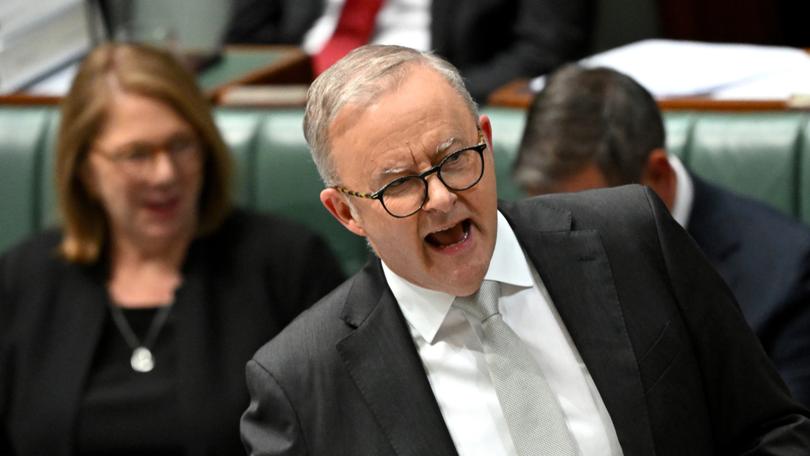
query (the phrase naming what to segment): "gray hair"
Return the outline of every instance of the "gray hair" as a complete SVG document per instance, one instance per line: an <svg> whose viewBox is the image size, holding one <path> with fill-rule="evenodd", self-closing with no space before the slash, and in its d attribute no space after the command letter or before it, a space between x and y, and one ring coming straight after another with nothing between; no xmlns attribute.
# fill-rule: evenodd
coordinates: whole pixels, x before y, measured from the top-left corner
<svg viewBox="0 0 810 456"><path fill-rule="evenodd" d="M330 156L329 135L329 127L340 110L349 103L365 107L371 105L380 95L394 87L402 81L414 65L423 65L435 71L444 78L466 103L472 116L477 117L478 113L476 105L466 88L459 72L453 65L429 52L423 52L405 47L389 45L366 45L352 51L317 78L309 88L303 124L304 134L310 148L312 156L322 180L326 186L335 185L338 181L334 164Z"/></svg>

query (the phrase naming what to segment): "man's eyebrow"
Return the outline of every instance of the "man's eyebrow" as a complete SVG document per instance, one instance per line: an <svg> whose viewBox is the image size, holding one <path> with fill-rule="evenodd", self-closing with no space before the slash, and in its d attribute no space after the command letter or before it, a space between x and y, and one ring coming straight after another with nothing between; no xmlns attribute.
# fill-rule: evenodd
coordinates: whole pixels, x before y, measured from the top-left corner
<svg viewBox="0 0 810 456"><path fill-rule="evenodd" d="M379 175L382 176L401 174L407 171L408 169L407 167L403 167L399 166L397 167L390 167L384 168L380 171Z"/></svg>
<svg viewBox="0 0 810 456"><path fill-rule="evenodd" d="M458 142L458 141L456 137L450 137L449 139L442 143L437 146L436 151L436 155L441 155L447 151L453 144Z"/></svg>
<svg viewBox="0 0 810 456"><path fill-rule="evenodd" d="M383 177L391 175L395 175L404 173L409 171L408 167L398 166L393 166L384 168L379 172L379 176ZM456 137L451 137L440 144L436 148L435 156L439 156L443 154L455 144L459 142Z"/></svg>

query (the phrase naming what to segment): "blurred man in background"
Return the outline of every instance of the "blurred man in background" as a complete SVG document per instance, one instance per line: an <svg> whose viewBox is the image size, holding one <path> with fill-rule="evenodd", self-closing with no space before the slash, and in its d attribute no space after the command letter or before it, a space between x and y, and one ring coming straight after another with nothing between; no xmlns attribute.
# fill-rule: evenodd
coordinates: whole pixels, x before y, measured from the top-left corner
<svg viewBox="0 0 810 456"><path fill-rule="evenodd" d="M691 173L676 156L666 153L663 119L651 94L628 76L606 68L591 69L570 65L554 73L532 103L514 172L515 181L529 194L568 192L640 182L653 189L667 206L678 223L685 227L733 291L745 315L795 396L805 405L810 405L810 256L810 230L805 226L760 203L716 186Z"/></svg>

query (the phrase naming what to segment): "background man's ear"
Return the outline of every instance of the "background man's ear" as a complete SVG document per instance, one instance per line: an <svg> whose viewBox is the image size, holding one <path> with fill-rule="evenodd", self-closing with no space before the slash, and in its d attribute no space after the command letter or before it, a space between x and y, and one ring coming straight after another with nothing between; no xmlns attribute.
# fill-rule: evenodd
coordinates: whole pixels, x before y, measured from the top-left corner
<svg viewBox="0 0 810 456"><path fill-rule="evenodd" d="M671 211L673 209L677 185L677 179L674 170L664 149L659 148L652 151L649 156L642 171L641 183L649 187L654 190Z"/></svg>
<svg viewBox="0 0 810 456"><path fill-rule="evenodd" d="M366 233L362 226L362 223L355 212L346 200L346 196L333 188L326 188L320 192L320 199L325 208L347 229L358 236L366 237Z"/></svg>

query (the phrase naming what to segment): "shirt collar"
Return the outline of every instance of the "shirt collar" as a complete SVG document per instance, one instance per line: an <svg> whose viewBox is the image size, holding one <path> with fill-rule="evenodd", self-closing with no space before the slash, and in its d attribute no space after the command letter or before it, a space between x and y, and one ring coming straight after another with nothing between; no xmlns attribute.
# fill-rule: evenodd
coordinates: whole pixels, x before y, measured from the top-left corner
<svg viewBox="0 0 810 456"><path fill-rule="evenodd" d="M694 189L692 180L678 156L670 155L668 157L670 164L674 171L676 176L676 192L671 213L673 217L682 227L686 228L691 212L694 195Z"/></svg>
<svg viewBox="0 0 810 456"><path fill-rule="evenodd" d="M406 280L391 270L382 262L383 270L388 284L402 311L405 318L412 327L423 339L432 344L450 309L455 296L442 292L421 287ZM531 287L534 283L530 267L514 233L504 216L498 211L497 216L497 226L495 247L485 279L513 285L519 287Z"/></svg>

